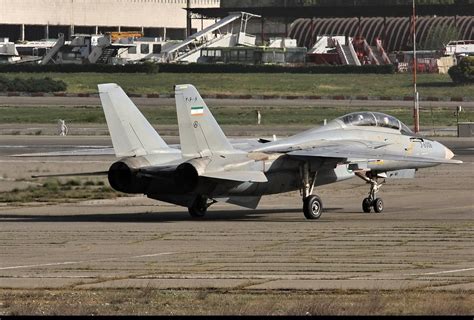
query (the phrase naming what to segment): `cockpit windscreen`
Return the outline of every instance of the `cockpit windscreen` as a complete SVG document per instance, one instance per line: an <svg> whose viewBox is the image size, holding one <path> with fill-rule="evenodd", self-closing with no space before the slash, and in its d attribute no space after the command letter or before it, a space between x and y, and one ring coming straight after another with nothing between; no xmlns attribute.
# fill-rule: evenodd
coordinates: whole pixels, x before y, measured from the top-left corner
<svg viewBox="0 0 474 320"><path fill-rule="evenodd" d="M354 112L339 118L346 126L370 126L383 127L392 129L400 131L403 135L413 135L413 132L404 124L396 118L392 116L386 114L375 112Z"/></svg>

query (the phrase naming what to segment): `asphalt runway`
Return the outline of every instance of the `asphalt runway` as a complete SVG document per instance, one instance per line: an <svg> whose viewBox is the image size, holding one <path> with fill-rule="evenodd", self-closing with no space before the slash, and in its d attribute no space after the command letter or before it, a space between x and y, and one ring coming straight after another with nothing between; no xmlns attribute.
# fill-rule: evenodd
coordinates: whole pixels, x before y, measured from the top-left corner
<svg viewBox="0 0 474 320"><path fill-rule="evenodd" d="M210 107L217 106L310 106L324 106L347 107L402 107L413 108L413 101L393 100L344 100L322 99L224 99L206 98L205 101ZM16 96L0 96L0 106L100 106L100 101L99 97L38 97ZM474 108L474 101L466 101L462 102L452 101L420 101L420 108L444 107L455 108L461 104L464 108ZM137 106L175 106L175 98L140 98L132 97L132 99Z"/></svg>
<svg viewBox="0 0 474 320"><path fill-rule="evenodd" d="M217 288L239 290L296 290L379 289L462 290L473 293L474 286L474 139L445 138L440 141L454 150L463 165L444 165L419 171L414 180L391 180L380 190L386 206L383 214L363 214L360 205L370 187L357 178L315 190L323 198L325 210L320 220L308 222L303 216L298 192L264 197L258 210L245 210L228 204L215 204L204 220L191 220L186 209L140 197L85 201L73 204L48 205L37 203L27 203L15 206L4 204L0 205L0 288L117 288L154 287L162 289ZM107 145L107 137L69 137L65 139L38 137L2 137L0 141L0 185L6 190L28 183L28 176L36 172L58 172L100 170L108 167L114 157L13 158L8 156L20 150L29 152L57 150L58 140L64 150L74 146Z"/></svg>

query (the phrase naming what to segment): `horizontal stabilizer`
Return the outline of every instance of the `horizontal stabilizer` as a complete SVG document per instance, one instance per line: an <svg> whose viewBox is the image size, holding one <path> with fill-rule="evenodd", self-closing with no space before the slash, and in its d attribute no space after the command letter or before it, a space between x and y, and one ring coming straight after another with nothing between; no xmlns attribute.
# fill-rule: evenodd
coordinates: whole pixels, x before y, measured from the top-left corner
<svg viewBox="0 0 474 320"><path fill-rule="evenodd" d="M79 149L64 151L54 151L50 152L32 153L18 154L10 155L10 157L50 157L73 156L92 156L113 155L115 154L113 148L90 148L88 149Z"/></svg>
<svg viewBox="0 0 474 320"><path fill-rule="evenodd" d="M200 176L216 179L233 181L244 182L259 182L263 183L268 181L264 173L260 171L222 171L218 172L206 172Z"/></svg>
<svg viewBox="0 0 474 320"><path fill-rule="evenodd" d="M35 178L54 177L64 177L83 176L106 176L108 175L108 171L100 171L96 172L91 172L71 173L58 174L38 175L33 175L30 177Z"/></svg>

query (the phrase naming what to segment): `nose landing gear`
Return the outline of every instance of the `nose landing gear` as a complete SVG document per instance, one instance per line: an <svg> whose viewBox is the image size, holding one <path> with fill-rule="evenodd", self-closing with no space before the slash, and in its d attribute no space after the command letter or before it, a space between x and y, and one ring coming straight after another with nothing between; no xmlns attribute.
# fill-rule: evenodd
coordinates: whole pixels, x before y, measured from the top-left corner
<svg viewBox="0 0 474 320"><path fill-rule="evenodd" d="M374 177L366 175L363 173L355 173L358 177L371 184L371 187L369 192L369 196L363 199L362 204L362 208L365 213L370 213L372 208L373 208L376 213L382 213L384 208L384 204L382 199L375 196L379 190L386 181L379 183L377 175Z"/></svg>
<svg viewBox="0 0 474 320"><path fill-rule="evenodd" d="M316 195L311 195L303 199L303 210L304 214L307 219L319 219L322 214L322 201L320 197Z"/></svg>
<svg viewBox="0 0 474 320"><path fill-rule="evenodd" d="M309 164L306 161L302 166L300 170L300 174L302 179L302 185L301 192L303 199L303 210L304 216L308 219L312 220L319 219L322 214L323 205L320 197L316 195L312 195L316 180L317 172L314 172L310 180Z"/></svg>

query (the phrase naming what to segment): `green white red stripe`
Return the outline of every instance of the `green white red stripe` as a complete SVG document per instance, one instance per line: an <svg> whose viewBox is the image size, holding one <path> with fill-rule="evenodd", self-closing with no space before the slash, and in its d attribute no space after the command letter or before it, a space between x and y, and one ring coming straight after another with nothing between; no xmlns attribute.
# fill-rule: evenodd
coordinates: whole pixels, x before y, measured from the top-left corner
<svg viewBox="0 0 474 320"><path fill-rule="evenodd" d="M191 107L191 115L203 115L204 113L204 107L202 106L194 106L196 107Z"/></svg>

